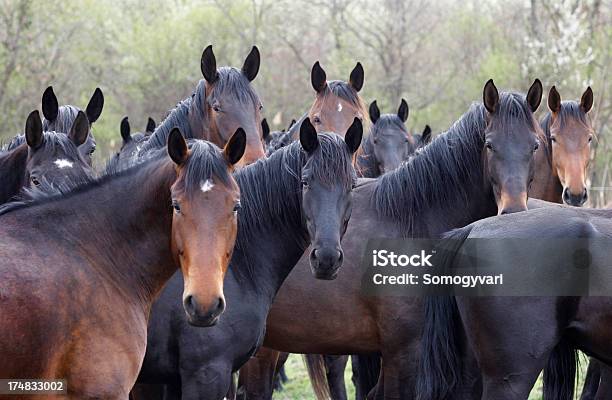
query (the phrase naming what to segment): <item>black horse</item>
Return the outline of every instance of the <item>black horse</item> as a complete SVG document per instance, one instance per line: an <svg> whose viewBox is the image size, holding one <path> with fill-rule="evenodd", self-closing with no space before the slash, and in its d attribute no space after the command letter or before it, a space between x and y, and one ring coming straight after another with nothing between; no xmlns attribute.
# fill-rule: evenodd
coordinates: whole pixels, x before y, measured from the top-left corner
<svg viewBox="0 0 612 400"><path fill-rule="evenodd" d="M299 141L278 151L271 156L237 172L235 176L242 194L242 208L239 215L237 244L223 285L228 308L217 326L207 329L197 329L189 325L183 313L176 312L182 308L179 294L184 286L180 273L173 277L153 307L149 327L147 351L139 379L139 383L163 383L167 385L170 398L195 399L221 399L228 393L232 372L238 370L262 344L267 313L277 291L293 267L311 242L313 247L309 257L313 275L320 279L333 279L342 263L343 253L340 242L351 214L351 191L356 178L351 162L352 156L360 145L362 134L361 122L356 118L343 139L335 134L318 134L308 119L302 122Z"/></svg>
<svg viewBox="0 0 612 400"><path fill-rule="evenodd" d="M90 128L88 120L84 113L79 111L76 117L66 133L58 132L45 132L38 111L34 111L28 116L25 126L25 134L15 137L0 154L0 205L16 197L23 188L36 187L42 184L61 185L67 181L80 181L91 176L93 172L87 162L79 151L79 147L85 143L89 135Z"/></svg>
<svg viewBox="0 0 612 400"><path fill-rule="evenodd" d="M425 326L423 332L421 365L419 377L419 399L445 399L461 387L474 383L465 381L465 377L471 375L473 380L482 377L482 399L527 399L530 392L540 373L544 368L544 399L573 400L576 365L576 350L580 350L609 366L612 365L612 325L612 297L596 297L430 297L425 302ZM531 239L587 239L599 244L591 247L590 256L592 260L609 260L608 247L603 247L612 235L612 210L582 209L563 206L547 206L525 212L485 219L449 233L446 237L452 240L456 253L461 252L466 240L475 238L498 239L516 238ZM452 256L447 259L447 267L452 268L456 259Z"/></svg>

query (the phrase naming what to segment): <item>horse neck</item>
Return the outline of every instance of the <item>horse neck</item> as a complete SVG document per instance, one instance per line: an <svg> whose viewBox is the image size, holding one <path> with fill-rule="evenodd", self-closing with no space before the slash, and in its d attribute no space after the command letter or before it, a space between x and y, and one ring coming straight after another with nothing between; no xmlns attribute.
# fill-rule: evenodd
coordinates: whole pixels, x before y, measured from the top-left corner
<svg viewBox="0 0 612 400"><path fill-rule="evenodd" d="M0 155L0 204L3 204L19 194L21 188L25 185L26 173L26 167L28 152L28 148L26 144L23 144L3 155Z"/></svg>
<svg viewBox="0 0 612 400"><path fill-rule="evenodd" d="M260 298L266 299L265 306L269 307L277 291L309 245L310 239L302 217L301 202L301 186L299 177L290 176L283 165L278 165L278 158L282 159L284 151L288 153L289 146L273 154L270 158L262 160L244 169L253 169L249 180L239 174L236 178L242 192L243 218L239 218L239 231L230 272L239 282L242 288L254 293ZM275 179L268 173L271 168L282 170L284 175L281 179ZM293 171L300 175L301 165ZM256 208L253 201L255 198L259 201ZM252 221L245 221L248 217ZM290 181L291 188L287 187Z"/></svg>
<svg viewBox="0 0 612 400"><path fill-rule="evenodd" d="M59 248L68 246L79 257L89 261L90 268L120 290L128 298L135 298L146 307L150 306L154 298L177 268L170 250L172 221L170 206L170 187L175 179L174 165L165 158L147 164L129 172L100 183L91 188L45 204L25 209L30 211L32 220L45 220L44 224L37 225L46 238L57 238Z"/></svg>

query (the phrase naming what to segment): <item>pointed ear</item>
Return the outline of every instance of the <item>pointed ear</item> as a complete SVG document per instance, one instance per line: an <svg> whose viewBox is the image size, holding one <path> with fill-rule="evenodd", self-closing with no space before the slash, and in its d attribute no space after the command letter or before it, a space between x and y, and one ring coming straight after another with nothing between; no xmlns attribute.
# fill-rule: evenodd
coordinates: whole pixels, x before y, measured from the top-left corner
<svg viewBox="0 0 612 400"><path fill-rule="evenodd" d="M156 122L150 117L149 116L146 127L145 132L149 133L153 133L155 130L156 126Z"/></svg>
<svg viewBox="0 0 612 400"><path fill-rule="evenodd" d="M377 105L377 101L375 100L370 104L369 109L369 113L370 119L373 124L377 123L376 122L380 117L380 111Z"/></svg>
<svg viewBox="0 0 612 400"><path fill-rule="evenodd" d="M224 148L224 155L229 164L232 165L238 163L244 154L246 147L246 133L242 128L238 128L232 136L227 143Z"/></svg>
<svg viewBox="0 0 612 400"><path fill-rule="evenodd" d="M215 82L218 78L218 75L216 63L216 59L212 49L212 45L208 45L205 49L202 54L201 61L201 70L204 77L207 82L211 84Z"/></svg>
<svg viewBox="0 0 612 400"><path fill-rule="evenodd" d="M553 113L557 113L560 111L561 105L561 98L555 86L552 86L549 92L547 101L549 110Z"/></svg>
<svg viewBox="0 0 612 400"><path fill-rule="evenodd" d="M188 158L188 149L187 144L179 128L174 127L171 131L168 137L167 146L167 150L170 157L177 165L182 165Z"/></svg>
<svg viewBox="0 0 612 400"><path fill-rule="evenodd" d="M483 94L483 103L485 107L489 113L495 113L498 105L499 99L499 94L497 89L494 84L492 79L489 79L486 83L484 87Z"/></svg>
<svg viewBox="0 0 612 400"><path fill-rule="evenodd" d="M322 67L320 66L319 61L316 61L312 68L311 75L311 83L314 89L318 94L324 91L327 85L326 74Z"/></svg>
<svg viewBox="0 0 612 400"><path fill-rule="evenodd" d="M130 126L129 121L127 116L121 120L120 127L120 131L123 142L124 145L130 142L132 139L130 132Z"/></svg>
<svg viewBox="0 0 612 400"><path fill-rule="evenodd" d="M58 101L51 85L45 89L42 98L42 111L45 118L46 119L51 122L57 118L59 109Z"/></svg>
<svg viewBox="0 0 612 400"><path fill-rule="evenodd" d="M262 129L262 136L264 140L266 140L270 133L270 128L267 122L266 118L264 118L261 123Z"/></svg>
<svg viewBox="0 0 612 400"><path fill-rule="evenodd" d="M398 110L398 117L404 122L406 122L408 118L409 112L409 108L407 102L402 97L401 102L401 103Z"/></svg>
<svg viewBox="0 0 612 400"><path fill-rule="evenodd" d="M97 120L101 114L104 104L104 97L102 92L100 88L96 88L86 108L86 115L90 124L92 124L97 121Z"/></svg>
<svg viewBox="0 0 612 400"><path fill-rule="evenodd" d="M527 94L526 99L529 105L532 112L535 112L538 108L540 104L543 93L543 88L542 84L540 80L536 78L530 88Z"/></svg>
<svg viewBox="0 0 612 400"><path fill-rule="evenodd" d="M255 46L253 46L243 65L242 70L243 74L246 76L249 81L253 81L257 75L259 70L260 64L260 54L258 48Z"/></svg>
<svg viewBox="0 0 612 400"><path fill-rule="evenodd" d="M593 104L593 92L590 86L585 90L581 98L580 107L584 113L588 113L592 108Z"/></svg>
<svg viewBox="0 0 612 400"><path fill-rule="evenodd" d="M294 125L296 124L296 120L294 119L292 119L287 129L287 131L291 129L293 126Z"/></svg>
<svg viewBox="0 0 612 400"><path fill-rule="evenodd" d="M361 143L363 135L363 128L361 120L355 117L353 122L347 131L345 135L345 141L351 154L355 153L359 147Z"/></svg>
<svg viewBox="0 0 612 400"><path fill-rule="evenodd" d="M27 118L25 128L25 133L26 141L29 147L35 150L43 144L44 140L42 124L38 110L35 110L30 113Z"/></svg>
<svg viewBox="0 0 612 400"><path fill-rule="evenodd" d="M422 133L421 138L421 142L423 145L428 144L431 140L432 139L431 135L432 131L429 125L426 125Z"/></svg>
<svg viewBox="0 0 612 400"><path fill-rule="evenodd" d="M302 147L306 152L310 154L316 150L320 145L317 132L307 116L303 121L300 127L300 142Z"/></svg>
<svg viewBox="0 0 612 400"><path fill-rule="evenodd" d="M86 141L89 134L90 127L90 123L86 115L81 111L79 111L76 118L73 123L69 132L68 136L77 147L81 145Z"/></svg>
<svg viewBox="0 0 612 400"><path fill-rule="evenodd" d="M364 81L364 71L362 66L360 62L357 62L356 66L355 66L350 75L349 84L358 92L362 89Z"/></svg>

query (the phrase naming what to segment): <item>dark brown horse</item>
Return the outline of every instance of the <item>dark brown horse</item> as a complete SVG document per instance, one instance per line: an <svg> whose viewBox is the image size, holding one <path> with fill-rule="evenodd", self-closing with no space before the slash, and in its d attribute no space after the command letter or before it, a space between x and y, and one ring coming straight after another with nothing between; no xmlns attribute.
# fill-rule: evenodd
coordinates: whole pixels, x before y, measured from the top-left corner
<svg viewBox="0 0 612 400"><path fill-rule="evenodd" d="M363 180L354 191L353 214L343 241L344 265L342 272L335 281L323 283L307 279L308 267L303 258L281 288L268 316L264 345L278 350L299 353L330 354L381 353L383 360L383 370L379 382L377 396L388 398L413 398L416 373L417 349L420 336L421 308L419 299L394 297L365 297L361 291L362 272L360 264L367 238L436 237L452 227L460 227L482 218L526 208L528 186L533 176L534 154L543 136L533 114L541 102L542 84L536 80L526 96L512 93L499 93L491 81L487 82L483 91L484 104L476 104L446 132L439 135L396 170L388 173L375 180Z"/></svg>
<svg viewBox="0 0 612 400"><path fill-rule="evenodd" d="M28 116L25 126L25 134L17 136L10 142L5 150L0 152L0 205L18 196L21 190L25 188L37 187L44 183L47 186L61 186L67 181L80 181L84 180L92 175L92 170L79 151L80 146L86 142L90 128L87 118L83 112L79 111L65 134L60 131L47 132L43 131L43 125L38 111L34 111Z"/></svg>
<svg viewBox="0 0 612 400"><path fill-rule="evenodd" d="M394 170L411 155L416 151L417 145L415 138L409 133L405 125L408 118L409 110L407 103L403 98L396 114L381 114L375 100L371 103L369 109L369 115L372 123L369 134L366 138L356 160L356 169L362 177L375 178L386 172Z"/></svg>
<svg viewBox="0 0 612 400"><path fill-rule="evenodd" d="M68 399L99 398L126 399L135 381L145 353L148 315L153 299L179 266L185 276L183 295L184 309L190 319L203 324L216 321L223 299L223 276L229 262L237 230L236 212L239 205L239 190L230 172L244 152L246 139L244 132L236 132L222 153L215 145L196 140L189 147L177 129L168 136L168 152L159 152L141 166L79 186L71 191L20 203L9 203L0 212L0 291L2 295L0 338L0 377L5 378L62 378L67 380Z"/></svg>
<svg viewBox="0 0 612 400"><path fill-rule="evenodd" d="M211 44L202 52L201 69L204 79L198 83L193 94L178 104L158 127L150 138L140 149L140 155L164 146L169 132L175 127L179 127L187 138L205 139L219 146L224 146L232 135L239 127L247 133L247 146L244 157L240 160L240 165L249 164L265 156L262 138L261 115L262 103L251 85L258 73L260 64L260 53L255 45L245 60L241 69L230 67L217 67Z"/></svg>
<svg viewBox="0 0 612 400"><path fill-rule="evenodd" d="M587 186L588 168L591 154L591 144L595 136L593 128L588 114L593 104L593 93L590 87L586 89L579 103L575 101L561 101L561 97L554 85L550 90L548 97L548 107L550 111L540 123L546 136L545 151L539 152L536 158L537 167L534 182L529 196L536 198L557 203L564 203L575 206L581 206L587 201L588 195Z"/></svg>
<svg viewBox="0 0 612 400"><path fill-rule="evenodd" d="M77 116L80 109L71 105L67 105L59 106L57 98L51 85L44 92L42 97L43 127L44 131L66 132L70 132L72 125ZM91 125L97 121L102 112L104 104L104 97L101 89L96 88L85 110L86 115L90 125L89 133L85 142L78 146L79 152L85 161L91 166L93 154L96 148L96 142L91 129Z"/></svg>
<svg viewBox="0 0 612 400"><path fill-rule="evenodd" d="M132 133L128 117L124 117L121 121L120 126L120 133L122 140L122 144L118 152L109 159L107 163L106 169L111 170L123 168L127 166L135 160L142 146L148 139L150 135L155 130L155 122L149 117L145 132L138 132Z"/></svg>
<svg viewBox="0 0 612 400"><path fill-rule="evenodd" d="M349 82L334 80L328 81L324 70L317 61L312 67L311 76L311 82L316 94L315 99L308 112L289 129L291 139L296 141L302 120L308 117L318 132L346 132L355 118L359 118L366 127L365 118L367 111L364 103L358 92L362 89L364 81L364 71L362 65L358 62L350 74Z"/></svg>
<svg viewBox="0 0 612 400"><path fill-rule="evenodd" d="M422 391L419 398L431 400L442 399L468 383L462 380L464 370L478 366L482 380L482 399L527 399L540 373L544 368L544 399L573 400L576 365L576 350L580 350L612 367L612 328L612 297L604 297L599 293L592 296L570 297L452 297L436 296L426 300L425 325L419 381ZM547 206L526 212L486 219L457 230L447 236L458 245L455 253L459 254L468 239L500 239L517 238L543 240L570 239L588 240L595 245L590 246L589 258L601 266L608 265L610 239L612 235L612 210L581 209L564 206L551 207ZM603 271L590 268L591 283L597 282L597 274ZM465 365L470 356L475 357L475 363ZM451 257L447 266L452 268L455 261ZM604 274L605 283L610 280L607 270ZM549 282L542 282L543 290Z"/></svg>

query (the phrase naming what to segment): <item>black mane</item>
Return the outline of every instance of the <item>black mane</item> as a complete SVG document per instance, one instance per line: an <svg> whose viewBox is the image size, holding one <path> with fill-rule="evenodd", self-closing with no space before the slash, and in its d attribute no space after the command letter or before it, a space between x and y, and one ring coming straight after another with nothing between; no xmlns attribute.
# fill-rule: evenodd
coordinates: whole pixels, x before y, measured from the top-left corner
<svg viewBox="0 0 612 400"><path fill-rule="evenodd" d="M372 200L379 215L398 222L404 233L410 235L414 228L414 223L426 209L446 204L451 201L457 210L465 209L468 202L468 188L477 185L482 186L485 178L483 172L483 158L484 136L487 125L486 111L482 103L474 103L465 114L444 133L437 136L431 143L417 151L417 153L396 170L381 176L377 181ZM510 125L518 119L532 125L537 132L536 123L523 94L501 92L495 123Z"/></svg>

